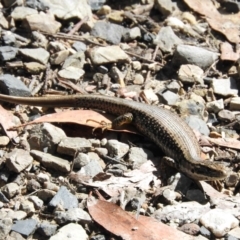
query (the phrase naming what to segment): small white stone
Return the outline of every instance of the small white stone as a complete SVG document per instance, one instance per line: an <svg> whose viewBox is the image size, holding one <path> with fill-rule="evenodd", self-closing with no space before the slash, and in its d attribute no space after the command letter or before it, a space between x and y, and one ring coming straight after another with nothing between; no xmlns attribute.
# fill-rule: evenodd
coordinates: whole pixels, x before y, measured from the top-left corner
<svg viewBox="0 0 240 240"><path fill-rule="evenodd" d="M212 209L201 217L200 220L201 224L208 229L217 237L222 237L228 233L231 229L237 227L239 223L239 221L233 215L226 211L218 209Z"/></svg>

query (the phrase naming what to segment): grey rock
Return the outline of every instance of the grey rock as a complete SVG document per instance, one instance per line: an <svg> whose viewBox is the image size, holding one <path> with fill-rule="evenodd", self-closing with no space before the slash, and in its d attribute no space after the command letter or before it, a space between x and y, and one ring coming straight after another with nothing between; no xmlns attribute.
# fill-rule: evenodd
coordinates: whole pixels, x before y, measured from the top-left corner
<svg viewBox="0 0 240 240"><path fill-rule="evenodd" d="M70 171L70 165L69 161L63 159L58 157L56 157L50 154L41 152L42 151L35 150L31 150L31 152L30 152L33 157L42 163L42 165L46 167L47 168L55 170L66 173Z"/></svg>
<svg viewBox="0 0 240 240"><path fill-rule="evenodd" d="M172 61L175 66L179 66L183 64L191 64L199 66L201 68L205 69L211 66L218 58L218 54L207 50L203 48L193 46L185 45L178 45L174 53L174 55Z"/></svg>
<svg viewBox="0 0 240 240"><path fill-rule="evenodd" d="M123 35L123 40L127 42L130 41L134 40L141 37L141 31L139 27L135 27L127 30L126 31Z"/></svg>
<svg viewBox="0 0 240 240"><path fill-rule="evenodd" d="M165 15L165 17L172 14L174 10L175 11L178 10L178 6L177 2L162 0L158 0L156 1L155 2L155 6L164 17Z"/></svg>
<svg viewBox="0 0 240 240"><path fill-rule="evenodd" d="M25 200L21 202L21 210L22 210L27 213L28 216L32 216L35 212L34 204L31 202L27 200Z"/></svg>
<svg viewBox="0 0 240 240"><path fill-rule="evenodd" d="M29 129L29 134L30 136L28 140L30 147L33 150L37 150L46 152L51 154L55 153L58 145L62 139L66 137L66 135L62 129L55 126L49 123L42 123L44 124L34 126L30 131Z"/></svg>
<svg viewBox="0 0 240 240"><path fill-rule="evenodd" d="M83 153L79 152L81 153L78 153L76 157L74 158L73 165L74 163L73 168L75 169L79 169L84 166L88 164L90 162L90 158L87 154Z"/></svg>
<svg viewBox="0 0 240 240"><path fill-rule="evenodd" d="M220 209L211 209L211 210L201 216L200 220L201 224L212 232L215 236L219 238L224 236L233 228L237 227L239 224L239 222L237 218L236 218L231 214L227 211Z"/></svg>
<svg viewBox="0 0 240 240"><path fill-rule="evenodd" d="M28 219L24 220L20 220L15 222L12 227L11 230L17 232L21 234L25 237L29 237L30 235L34 233L37 226L37 221L34 219Z"/></svg>
<svg viewBox="0 0 240 240"><path fill-rule="evenodd" d="M107 143L106 147L109 153L109 156L112 157L119 159L120 158L124 156L129 150L129 146L127 144L119 142L120 141L114 140L109 140Z"/></svg>
<svg viewBox="0 0 240 240"><path fill-rule="evenodd" d="M172 53L174 48L178 45L183 43L181 39L177 37L170 26L166 26L168 27L162 27L159 32L154 41L155 46L156 45L159 45L160 49L164 52L168 53Z"/></svg>
<svg viewBox="0 0 240 240"><path fill-rule="evenodd" d="M39 225L39 226L37 230L38 233L44 237L50 237L55 234L57 229L58 225L54 224L50 224L49 222L45 221L43 222Z"/></svg>
<svg viewBox="0 0 240 240"><path fill-rule="evenodd" d="M197 130L198 131L202 134L208 136L210 132L206 123L206 122L201 119L197 116L194 116L192 115L187 117L186 116L185 120L189 126L193 129Z"/></svg>
<svg viewBox="0 0 240 240"><path fill-rule="evenodd" d="M180 85L177 81L172 81L167 85L167 89L175 93L179 93L178 92L181 86Z"/></svg>
<svg viewBox="0 0 240 240"><path fill-rule="evenodd" d="M200 231L201 235L202 235L208 239L210 239L211 235L211 233L208 229L203 226L201 226Z"/></svg>
<svg viewBox="0 0 240 240"><path fill-rule="evenodd" d="M41 33L37 31L32 31L32 37L34 41L31 43L34 47L38 48L42 48L46 49L48 45L48 40L45 35L44 35Z"/></svg>
<svg viewBox="0 0 240 240"><path fill-rule="evenodd" d="M72 46L73 48L74 49L78 52L85 52L87 49L87 47L85 43L79 41L75 41L77 42L74 42Z"/></svg>
<svg viewBox="0 0 240 240"><path fill-rule="evenodd" d="M128 157L128 161L133 165L133 169L138 169L143 163L147 162L147 160L153 157L153 153L150 151L146 149L135 147L131 147L129 151Z"/></svg>
<svg viewBox="0 0 240 240"><path fill-rule="evenodd" d="M37 14L38 13L37 10L33 9L34 8L24 7L19 6L15 8L14 8L13 12L12 10L11 16L14 20L18 21L21 20L21 21L25 19L28 16L33 14Z"/></svg>
<svg viewBox="0 0 240 240"><path fill-rule="evenodd" d="M31 95L31 93L30 91L24 84L20 79L16 78L13 76L9 74L3 74L5 75L0 75L0 84L1 92L4 92L2 93L14 96L20 96L27 97Z"/></svg>
<svg viewBox="0 0 240 240"><path fill-rule="evenodd" d="M81 173L87 176L93 177L99 173L104 171L103 170L100 164L100 162L94 159L91 159L89 163L82 167L80 171L78 172Z"/></svg>
<svg viewBox="0 0 240 240"><path fill-rule="evenodd" d="M0 239L6 239L7 236L11 230L12 224L13 224L11 219L10 218L6 218L4 219L0 219Z"/></svg>
<svg viewBox="0 0 240 240"><path fill-rule="evenodd" d="M70 56L65 60L63 65L62 68L63 69L64 69L71 66L72 67L78 68L79 69L83 69L83 68L85 61L85 55L83 51L76 53Z"/></svg>
<svg viewBox="0 0 240 240"><path fill-rule="evenodd" d="M58 230L57 234L56 234L49 239L50 240L68 239L71 237L71 240L79 240L79 239L83 240L87 240L89 239L87 234L83 227L81 225L73 223L71 223L62 227Z"/></svg>
<svg viewBox="0 0 240 240"><path fill-rule="evenodd" d="M80 138L78 137L74 138L68 137L66 137L62 139L58 146L57 151L59 153L68 155L73 156L75 155L76 151L82 152L86 152L91 150L92 145L91 145L90 141L89 141L84 138Z"/></svg>
<svg viewBox="0 0 240 240"><path fill-rule="evenodd" d="M30 200L34 205L35 209L39 210L40 209L42 208L44 203L39 197L35 196L29 196L28 200L29 198L29 202Z"/></svg>
<svg viewBox="0 0 240 240"><path fill-rule="evenodd" d="M32 164L33 160L32 156L29 153L29 152L22 149L15 149L9 153L8 154L6 160L6 164L9 170L14 172L19 173L26 169L28 166Z"/></svg>
<svg viewBox="0 0 240 240"><path fill-rule="evenodd" d="M123 62L125 63L130 61L130 60L127 54L118 46L108 46L104 47L97 47L89 50L88 52L91 60L93 64L98 65L106 64L111 63L119 62Z"/></svg>
<svg viewBox="0 0 240 240"><path fill-rule="evenodd" d="M58 224L64 224L68 222L75 222L83 224L88 223L89 223L92 221L90 215L85 211L80 208L72 208L65 212L59 211L55 211L55 219Z"/></svg>
<svg viewBox="0 0 240 240"><path fill-rule="evenodd" d="M59 205L63 205L61 206L65 209L77 208L78 206L78 200L76 196L70 193L68 189L64 186L61 186L61 187L57 193L54 197L49 203L48 205L51 207L57 207Z"/></svg>
<svg viewBox="0 0 240 240"><path fill-rule="evenodd" d="M179 99L179 95L171 91L167 90L160 94L160 98L162 103L167 105L172 106L176 104L176 103Z"/></svg>
<svg viewBox="0 0 240 240"><path fill-rule="evenodd" d="M119 25L103 21L98 21L94 26L91 32L91 35L102 38L113 44L117 45L118 44L121 42L121 39L126 30L125 29L125 28Z"/></svg>
<svg viewBox="0 0 240 240"><path fill-rule="evenodd" d="M222 97L221 99L210 102L207 102L206 104L206 108L209 112L218 113L219 111L224 109L224 103Z"/></svg>
<svg viewBox="0 0 240 240"><path fill-rule="evenodd" d="M42 48L38 48L32 49L24 48L26 49L19 49L19 51L18 51L21 56L22 54L22 56L32 60L38 62L42 64L47 64L48 60L50 56L49 52Z"/></svg>
<svg viewBox="0 0 240 240"><path fill-rule="evenodd" d="M176 205L170 205L166 206L161 209L157 210L153 215L153 217L159 221L162 221L167 222L177 220L180 224L188 222L192 222L199 219L202 215L208 211L209 211L210 207L208 204L204 205L202 205L196 202L184 202Z"/></svg>
<svg viewBox="0 0 240 240"><path fill-rule="evenodd" d="M8 45L4 47L6 48L8 46L14 46L18 45L16 43L16 39L15 35L11 33L12 34L4 34L2 38L5 46L6 45ZM14 49L10 51L15 52L17 53L16 49ZM12 59L15 57L11 58ZM1 48L3 48L2 46ZM16 54L15 55L16 57Z"/></svg>
<svg viewBox="0 0 240 240"><path fill-rule="evenodd" d="M6 184L6 185L2 187L2 191L4 195L8 198L12 198L20 192L20 189L18 184L16 183L10 183Z"/></svg>
<svg viewBox="0 0 240 240"><path fill-rule="evenodd" d="M63 69L58 72L58 75L63 78L68 79L74 82L75 83L76 83L81 80L80 79L85 73L86 72L82 69L77 68L79 67L68 66L70 67L67 67Z"/></svg>
<svg viewBox="0 0 240 240"><path fill-rule="evenodd" d="M226 79L213 79L212 84L213 90L215 94L218 94L225 97L230 96L237 96L238 94L238 89L236 81L234 78L228 78Z"/></svg>

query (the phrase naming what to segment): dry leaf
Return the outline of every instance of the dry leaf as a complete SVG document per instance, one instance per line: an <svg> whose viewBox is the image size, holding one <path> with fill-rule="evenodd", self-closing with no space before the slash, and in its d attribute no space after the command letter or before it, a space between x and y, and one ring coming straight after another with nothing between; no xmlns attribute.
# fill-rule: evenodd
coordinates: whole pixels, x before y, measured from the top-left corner
<svg viewBox="0 0 240 240"><path fill-rule="evenodd" d="M208 138L208 139L210 142L222 147L232 148L235 149L240 150L240 141L237 140L233 138Z"/></svg>
<svg viewBox="0 0 240 240"><path fill-rule="evenodd" d="M17 131L9 130L7 130L17 126L14 124L14 116L11 112L6 110L0 105L0 122L5 132L10 139L13 139L17 137L18 136Z"/></svg>
<svg viewBox="0 0 240 240"><path fill-rule="evenodd" d="M234 53L232 46L227 42L225 42L220 45L221 51L221 57L220 55L221 60L223 60L234 61L234 62L238 60L239 56L239 53L235 52Z"/></svg>
<svg viewBox="0 0 240 240"><path fill-rule="evenodd" d="M188 240L192 239L192 237L179 231L164 224L154 219L149 217L139 216L137 219L124 210L118 206L112 203L106 201L98 200L92 197L89 197L87 203L88 208L89 212L93 219L106 229L112 233L116 235L121 237L126 240L175 240L177 239Z"/></svg>
<svg viewBox="0 0 240 240"><path fill-rule="evenodd" d="M230 42L235 43L239 43L239 31L238 33L239 25L239 12L238 14L234 14L224 15L219 13L216 8L213 4L213 2L208 0L184 0L187 5L192 9L198 13L206 17L207 22L208 22L212 29L213 29L223 34Z"/></svg>
<svg viewBox="0 0 240 240"><path fill-rule="evenodd" d="M72 123L79 124L96 128L103 126L93 121L87 121L90 120L94 120L98 122L102 121L106 123L111 123L115 118L116 117L109 114L105 114L90 110L72 110L68 111L65 111L51 114L45 115L28 123L21 125L18 127L25 126L32 124L48 122L67 123ZM134 127L129 125L124 125L126 126L123 126L117 130L113 129L109 130L115 131L128 132L133 133L137 133L137 131Z"/></svg>

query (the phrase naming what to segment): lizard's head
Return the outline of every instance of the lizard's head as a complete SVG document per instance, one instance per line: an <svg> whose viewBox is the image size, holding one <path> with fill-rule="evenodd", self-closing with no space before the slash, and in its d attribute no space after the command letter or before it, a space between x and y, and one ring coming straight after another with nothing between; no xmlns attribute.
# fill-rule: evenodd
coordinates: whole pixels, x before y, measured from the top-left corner
<svg viewBox="0 0 240 240"><path fill-rule="evenodd" d="M187 175L192 178L196 180L200 180L211 181L220 180L226 178L227 175L230 170L221 164L214 162L206 161L200 160L202 161L198 161L197 164L194 164L194 167L191 168L190 171L188 171Z"/></svg>

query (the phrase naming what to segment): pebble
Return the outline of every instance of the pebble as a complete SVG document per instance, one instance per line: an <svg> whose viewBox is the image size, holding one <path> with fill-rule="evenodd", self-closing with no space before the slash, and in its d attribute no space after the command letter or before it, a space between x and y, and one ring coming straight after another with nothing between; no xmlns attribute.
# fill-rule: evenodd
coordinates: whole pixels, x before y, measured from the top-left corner
<svg viewBox="0 0 240 240"><path fill-rule="evenodd" d="M240 108L240 97L233 97L230 101L230 107L229 105L230 110L238 110L239 112Z"/></svg>
<svg viewBox="0 0 240 240"><path fill-rule="evenodd" d="M33 160L32 156L26 151L22 149L18 149L16 148L11 152L7 155L7 157L6 164L9 170L14 172L19 173L26 169L31 163L32 165Z"/></svg>
<svg viewBox="0 0 240 240"><path fill-rule="evenodd" d="M209 102L206 103L206 108L209 112L218 113L219 111L224 109L224 105L222 97L221 99L215 101Z"/></svg>
<svg viewBox="0 0 240 240"><path fill-rule="evenodd" d="M170 26L166 26L168 27L162 27L158 33L158 34L154 40L154 44L159 46L162 51L168 53L172 53L174 49L174 47L178 45L183 43L183 42L174 32Z"/></svg>
<svg viewBox="0 0 240 240"><path fill-rule="evenodd" d="M225 97L230 96L237 96L238 92L237 84L235 79L233 78L229 78L225 79L213 79L212 82L212 86L214 93ZM231 104L230 105L231 107Z"/></svg>
<svg viewBox="0 0 240 240"><path fill-rule="evenodd" d="M92 49L89 52L90 57L93 64L98 65L107 64L105 63L124 62L129 62L130 60L127 54L118 46L109 46L105 47L99 47Z"/></svg>
<svg viewBox="0 0 240 240"><path fill-rule="evenodd" d="M6 239L8 234L10 233L12 225L12 220L10 218L6 218L4 219L0 219L0 239Z"/></svg>
<svg viewBox="0 0 240 240"><path fill-rule="evenodd" d="M200 231L200 227L197 224L193 223L189 223L185 224L178 228L178 230L182 231L188 234L193 236L197 235Z"/></svg>
<svg viewBox="0 0 240 240"><path fill-rule="evenodd" d="M59 211L55 211L55 214L54 212L56 222L61 225L70 222L76 222L82 224L90 223L92 220L89 214L85 211L80 208L71 208L73 209L69 209L65 212Z"/></svg>
<svg viewBox="0 0 240 240"><path fill-rule="evenodd" d="M208 212L210 207L209 204L203 205L193 201L194 202L186 202L180 203L176 205L169 205L165 206L161 209L156 210L154 214L153 213L153 217L159 221L168 222L173 222L177 220L179 224L182 224L188 222L192 222L199 219L204 213Z"/></svg>
<svg viewBox="0 0 240 240"><path fill-rule="evenodd" d="M41 223L38 227L37 232L42 236L46 238L53 236L56 233L58 225L54 224L50 224L49 222L45 221Z"/></svg>
<svg viewBox="0 0 240 240"><path fill-rule="evenodd" d="M185 120L189 126L193 129L197 130L198 131L202 134L208 136L210 132L210 131L205 121L204 121L197 116L195 116L191 115L191 116L185 118Z"/></svg>
<svg viewBox="0 0 240 240"><path fill-rule="evenodd" d="M223 121L228 123L233 121L235 118L235 114L230 111L226 109L222 109L224 110L220 110L218 113L218 118Z"/></svg>
<svg viewBox="0 0 240 240"><path fill-rule="evenodd" d="M9 183L3 186L2 189L2 193L8 198L12 198L18 194L20 190L19 187L20 186L16 183L13 182Z"/></svg>
<svg viewBox="0 0 240 240"><path fill-rule="evenodd" d="M202 215L200 219L201 224L211 231L216 237L222 237L226 235L231 229L237 227L239 223L237 219L231 214L226 211L219 209L213 209L208 212Z"/></svg>
<svg viewBox="0 0 240 240"><path fill-rule="evenodd" d="M212 52L203 48L187 45L178 45L174 53L173 58L172 60L174 65L179 66L183 64L190 64L195 65L203 69L203 70L211 66L218 58L218 54L214 52Z"/></svg>
<svg viewBox="0 0 240 240"><path fill-rule="evenodd" d="M160 94L161 101L162 103L170 106L174 106L179 99L179 95L171 91L168 90Z"/></svg>
<svg viewBox="0 0 240 240"><path fill-rule="evenodd" d="M150 151L146 149L135 147L131 147L129 151L128 157L128 161L133 167L133 169L138 169L143 163L147 162L148 159L153 158L153 153Z"/></svg>
<svg viewBox="0 0 240 240"><path fill-rule="evenodd" d="M199 83L199 84L203 85L203 81L204 71L199 67L195 65L187 64L182 64L180 67L178 74L178 78L184 83L189 84Z"/></svg>
<svg viewBox="0 0 240 240"><path fill-rule="evenodd" d="M70 165L69 161L63 159L58 157L56 157L50 154L35 150L31 150L31 154L36 160L40 161L40 162L43 166L47 168L65 173L69 172L71 168Z"/></svg>
<svg viewBox="0 0 240 240"><path fill-rule="evenodd" d="M126 31L123 35L124 42L125 40L126 42L134 40L141 37L141 31L139 27L136 27L132 28L128 30L126 30Z"/></svg>
<svg viewBox="0 0 240 240"><path fill-rule="evenodd" d="M49 52L42 48L31 49L26 48L24 49L19 49L18 53L23 57L25 57L32 60L40 63L44 65L46 65L48 62L50 56Z"/></svg>
<svg viewBox="0 0 240 240"><path fill-rule="evenodd" d="M88 236L86 233L86 232L82 226L78 224L74 223L70 223L60 228L56 234L49 239L50 240L68 239L71 240L80 240L78 239L84 240L88 240Z"/></svg>
<svg viewBox="0 0 240 240"><path fill-rule="evenodd" d="M91 35L102 38L113 44L117 45L118 44L121 42L121 39L126 30L121 26L117 24L109 23L111 22L98 21L94 26L92 30L91 31ZM109 48L112 49L114 49L113 46ZM115 50L116 49L119 47L115 46ZM108 48L110 47L106 47Z"/></svg>
<svg viewBox="0 0 240 240"><path fill-rule="evenodd" d="M11 230L21 234L25 237L28 237L36 230L37 226L37 222L35 219L31 218L28 218L30 219L20 220L16 221L12 226Z"/></svg>
<svg viewBox="0 0 240 240"><path fill-rule="evenodd" d="M14 47L6 46L1 46L0 49L0 57L1 61L7 61L15 59L16 56L18 51L18 48Z"/></svg>
<svg viewBox="0 0 240 240"><path fill-rule="evenodd" d="M55 208L59 205L60 205L65 209L77 208L78 206L78 200L76 196L71 193L70 192L65 186L61 186L58 192L57 193L49 203L49 207L53 207Z"/></svg>
<svg viewBox="0 0 240 240"><path fill-rule="evenodd" d="M0 75L1 91L9 94L15 96L15 95L27 97L31 95L30 91L26 86L20 79L13 76L14 75L6 74L2 74L4 75Z"/></svg>
<svg viewBox="0 0 240 240"><path fill-rule="evenodd" d="M76 151L82 152L86 152L90 151L92 146L89 140L88 140L84 138L74 137L76 138L66 137L62 139L58 145L57 150L58 153L73 156L75 155Z"/></svg>
<svg viewBox="0 0 240 240"><path fill-rule="evenodd" d="M94 159L91 159L89 163L88 163L84 166L83 166L79 172L80 173L86 176L94 177L96 175L102 172L103 172L103 170L100 164L100 162Z"/></svg>
<svg viewBox="0 0 240 240"><path fill-rule="evenodd" d="M122 143L116 140L112 139L108 140L108 141L106 145L107 151L108 149L109 156L114 158L119 159L126 155L128 153L129 149L129 145L124 143Z"/></svg>

